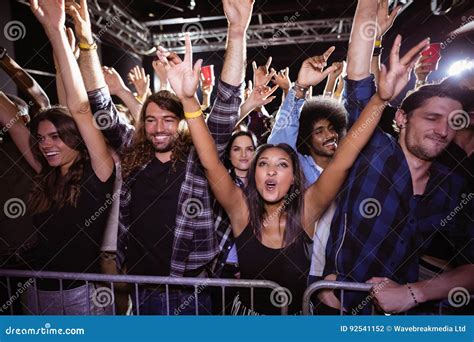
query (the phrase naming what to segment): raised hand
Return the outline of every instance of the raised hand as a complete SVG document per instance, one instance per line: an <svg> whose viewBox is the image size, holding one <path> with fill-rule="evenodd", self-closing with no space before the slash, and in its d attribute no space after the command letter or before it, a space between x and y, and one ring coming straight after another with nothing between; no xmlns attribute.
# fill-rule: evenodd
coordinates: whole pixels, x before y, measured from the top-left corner
<svg viewBox="0 0 474 342"><path fill-rule="evenodd" d="M343 73L344 69L344 62L333 62L331 66L336 68L330 73L329 77L331 77L334 79L336 79Z"/></svg>
<svg viewBox="0 0 474 342"><path fill-rule="evenodd" d="M193 66L192 53L192 47L190 38L188 34L186 34L185 43L185 56L183 61L174 53L169 52L160 45L157 55L167 71L167 76L170 84L178 98L183 99L195 97L199 81L200 70L202 63L202 59L199 59Z"/></svg>
<svg viewBox="0 0 474 342"><path fill-rule="evenodd" d="M110 94L114 95L118 95L122 90L127 89L127 87L118 73L113 67L111 68L104 66L103 69L104 78L107 85L109 89Z"/></svg>
<svg viewBox="0 0 474 342"><path fill-rule="evenodd" d="M387 31L392 27L393 23L399 12L401 7L399 5L393 9L391 13L389 13L389 0L381 0L378 5L377 12L377 35L376 33L377 40L380 40Z"/></svg>
<svg viewBox="0 0 474 342"><path fill-rule="evenodd" d="M78 3L74 0L67 0L65 6L67 14L72 17L74 22L75 32L77 36L80 43L91 44L93 43L93 38L92 34L90 18L88 10L87 0L80 0L80 3Z"/></svg>
<svg viewBox="0 0 474 342"><path fill-rule="evenodd" d="M265 86L261 85L263 86L258 86L253 89L250 93L248 97L245 102L249 105L248 106L254 109L259 108L272 102L277 96L271 96L278 88L280 86L276 85L273 87Z"/></svg>
<svg viewBox="0 0 474 342"><path fill-rule="evenodd" d="M432 65L429 63L425 63L425 60L430 58L430 56L422 56L424 55L420 56L415 65L414 69L414 73L416 77L417 81L427 82L426 81L429 75L432 71Z"/></svg>
<svg viewBox="0 0 474 342"><path fill-rule="evenodd" d="M228 21L230 27L234 27L242 29L244 31L246 31L250 22L250 20L253 8L254 0L223 0L222 3L223 3L224 11Z"/></svg>
<svg viewBox="0 0 474 342"><path fill-rule="evenodd" d="M71 28L67 27L68 28L65 28L69 44L76 60L79 58L80 54L80 50L76 43L76 41L73 30Z"/></svg>
<svg viewBox="0 0 474 342"><path fill-rule="evenodd" d="M410 78L410 74L417 60L421 53L429 44L429 39L425 39L411 49L401 58L400 57L401 36L397 35L391 50L389 61L390 64L389 71L385 65L381 65L381 69L379 79L377 90L378 95L382 100L389 101L395 98L407 84Z"/></svg>
<svg viewBox="0 0 474 342"><path fill-rule="evenodd" d="M30 0L30 7L33 13L37 19L42 25L45 29L47 33L49 29L62 30L64 26L65 22L65 7L64 0Z"/></svg>
<svg viewBox="0 0 474 342"><path fill-rule="evenodd" d="M332 66L324 70L327 64L327 60L335 49L332 45L323 55L311 57L305 60L302 65L298 74L297 83L301 86L305 87L314 86L318 84L323 80L331 73L336 70L336 66Z"/></svg>
<svg viewBox="0 0 474 342"><path fill-rule="evenodd" d="M128 77L129 81L133 83L137 92L138 96L142 99L143 99L147 96L150 91L149 89L150 83L150 77L147 73L146 75L144 68L137 66L135 66L135 67L131 69L128 75Z"/></svg>
<svg viewBox="0 0 474 342"><path fill-rule="evenodd" d="M291 85L291 81L289 77L289 68L287 67L276 74L275 74L272 81L286 93L290 89Z"/></svg>
<svg viewBox="0 0 474 342"><path fill-rule="evenodd" d="M272 59L271 55L268 59L266 64L262 66L257 66L256 62L254 61L252 62L253 74L253 82L255 86L256 87L264 85L267 85L276 73L276 72L273 68L270 72L270 67L272 60Z"/></svg>

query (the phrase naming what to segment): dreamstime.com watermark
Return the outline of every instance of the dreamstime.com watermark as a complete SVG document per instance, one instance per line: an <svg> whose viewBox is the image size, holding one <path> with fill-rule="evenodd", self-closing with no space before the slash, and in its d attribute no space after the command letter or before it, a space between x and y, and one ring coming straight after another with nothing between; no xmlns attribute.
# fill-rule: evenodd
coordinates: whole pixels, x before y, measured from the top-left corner
<svg viewBox="0 0 474 342"><path fill-rule="evenodd" d="M52 328L50 323L45 323L44 327L36 328L18 328L10 326L5 329L5 334L8 335L85 335L85 329L81 328Z"/></svg>
<svg viewBox="0 0 474 342"><path fill-rule="evenodd" d="M24 284L18 283L18 288L16 292L0 307L0 313L2 313L7 310L8 310L15 301L20 298L21 295L26 292L26 291L34 282L34 280L35 279L31 278L26 281Z"/></svg>
<svg viewBox="0 0 474 342"><path fill-rule="evenodd" d="M120 195L120 191L116 191L112 196L109 194L106 195L107 198L103 205L95 211L95 212L90 218L86 219L84 226L89 227L92 223L94 221L105 212L106 212L109 207L112 206L115 201L119 199Z"/></svg>
<svg viewBox="0 0 474 342"><path fill-rule="evenodd" d="M290 203L300 195L300 191L297 189L284 199L282 206L281 206L274 212L263 221L263 226L266 227L269 223L271 221L280 215L286 208Z"/></svg>
<svg viewBox="0 0 474 342"><path fill-rule="evenodd" d="M374 286L369 294L365 297L363 301L360 302L356 308L352 309L351 313L352 315L356 315L362 310L369 304L371 304L376 294L377 294L387 285L389 281L387 280L383 280L383 281L375 285Z"/></svg>
<svg viewBox="0 0 474 342"><path fill-rule="evenodd" d="M269 45L270 46L271 46L273 42L282 36L287 36L285 31L291 26L295 26L294 25L300 15L300 12L296 12L290 17L285 16L284 18L285 22L282 28L277 31L268 41L263 44L263 49L267 49Z"/></svg>
<svg viewBox="0 0 474 342"><path fill-rule="evenodd" d="M443 219L442 219L440 223L441 227L443 227L450 221L460 212L461 212L466 205L474 198L474 193L473 193L466 194L462 194L461 197L462 199L458 205Z"/></svg>
<svg viewBox="0 0 474 342"><path fill-rule="evenodd" d="M208 286L208 281L207 281L197 287L194 293L190 295L181 303L179 307L174 309L174 315L177 316L181 314L187 308L193 303L198 306L199 300L199 294L201 294ZM198 298L196 299L196 294Z"/></svg>

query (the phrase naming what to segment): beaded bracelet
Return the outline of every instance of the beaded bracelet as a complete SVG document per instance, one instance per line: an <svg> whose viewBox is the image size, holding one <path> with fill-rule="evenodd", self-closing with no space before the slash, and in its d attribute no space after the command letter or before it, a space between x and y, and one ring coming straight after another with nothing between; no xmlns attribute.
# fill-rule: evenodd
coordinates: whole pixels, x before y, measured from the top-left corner
<svg viewBox="0 0 474 342"><path fill-rule="evenodd" d="M415 306L418 306L419 304L412 289L408 283L406 285L415 303Z"/></svg>

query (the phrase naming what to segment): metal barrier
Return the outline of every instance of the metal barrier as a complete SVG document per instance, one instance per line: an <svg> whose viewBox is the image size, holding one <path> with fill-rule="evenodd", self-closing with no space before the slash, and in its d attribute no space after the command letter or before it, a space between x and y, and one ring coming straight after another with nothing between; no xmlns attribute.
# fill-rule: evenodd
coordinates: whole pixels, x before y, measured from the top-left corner
<svg viewBox="0 0 474 342"><path fill-rule="evenodd" d="M365 292L370 292L373 286L372 284L362 283L353 283L337 281L318 281L311 284L305 291L303 297L303 315L311 315L312 313L310 310L310 300L312 295L317 291L324 289L341 290L341 294L340 313L342 316L344 304L343 301L344 290L358 291Z"/></svg>
<svg viewBox="0 0 474 342"><path fill-rule="evenodd" d="M344 290L364 292L370 292L374 285L365 283L358 283L335 281L318 281L311 284L306 290L303 296L303 315L313 315L310 309L311 305L311 298L313 294L317 291L324 289L341 290L341 296L340 311L340 315L343 315L343 310L344 304L343 300L344 296ZM446 306L443 300L441 301L435 302L434 307L437 306L438 310L437 314L442 316L443 310ZM474 295L470 295L466 300L468 305L471 299L474 301ZM451 304L455 309L461 306L455 306ZM372 305L372 314L374 314L374 308ZM455 301L455 298L452 299Z"/></svg>
<svg viewBox="0 0 474 342"><path fill-rule="evenodd" d="M63 280L70 280L85 281L89 293L89 282L110 283L112 294L114 291L114 283L121 283L134 284L134 294L138 303L138 295L139 285L165 285L167 308L167 315L170 315L169 302L170 286L185 286L194 287L194 299L197 316L199 314L198 301L200 291L198 289L204 287L220 287L222 292L222 315L225 315L225 289L230 287L239 288L250 288L250 297L251 305L250 309L254 310L254 288L265 288L274 291L281 291L282 287L273 281L259 280L216 279L210 278L188 278L149 276L119 275L76 273L71 273L40 271L12 270L8 269L0 269L0 278L7 278L8 298L12 298L10 283L10 278L31 278L33 284L37 302L38 304L38 291L36 279L54 279L59 281L59 290L63 295ZM281 315L287 315L288 311L288 304L281 305ZM116 304L114 298L113 303L113 314L116 315ZM10 311L13 315L13 307L11 304ZM139 308L137 306L137 315L140 315ZM62 306L64 298L62 298ZM89 300L90 305L90 295Z"/></svg>

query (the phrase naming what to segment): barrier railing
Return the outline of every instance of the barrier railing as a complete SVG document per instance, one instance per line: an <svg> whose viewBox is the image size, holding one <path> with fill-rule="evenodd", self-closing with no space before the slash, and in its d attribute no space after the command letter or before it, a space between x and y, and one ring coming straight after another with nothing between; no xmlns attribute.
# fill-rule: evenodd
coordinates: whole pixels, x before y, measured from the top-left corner
<svg viewBox="0 0 474 342"><path fill-rule="evenodd" d="M310 309L310 303L312 295L317 291L324 289L341 290L341 297L340 314L343 314L344 301L343 303L344 294L344 290L359 291L364 292L368 292L372 289L373 285L364 283L354 283L335 281L318 281L311 284L305 291L303 297L303 315L311 315L312 313Z"/></svg>
<svg viewBox="0 0 474 342"><path fill-rule="evenodd" d="M160 285L165 286L167 315L170 315L169 294L170 296L170 286L188 286L194 289L195 314L199 315L199 309L198 305L199 301L200 288L214 287L221 288L222 300L222 313L224 316L226 302L225 293L226 288L250 288L250 299L251 305L250 309L254 311L254 289L259 288L268 289L274 291L279 291L283 288L275 282L263 280L250 280L199 278L188 278L149 276L121 275L95 274L79 273L68 273L58 272L0 269L0 278L6 278L8 293L8 298L12 298L11 287L11 278L30 278L34 290L37 302L38 304L38 294L37 279L54 279L59 281L59 286L61 293L61 297L63 297L63 280L71 280L84 281L87 287L89 296L89 283L109 283L112 293L114 292L114 284L119 283L134 284L131 296L135 296L136 302L138 303L139 286L148 285ZM282 316L288 314L288 305L284 303L280 307ZM116 303L113 299L113 314L116 315ZM13 315L13 307L11 304L9 310ZM136 314L140 315L138 304ZM64 305L63 298L61 304Z"/></svg>

